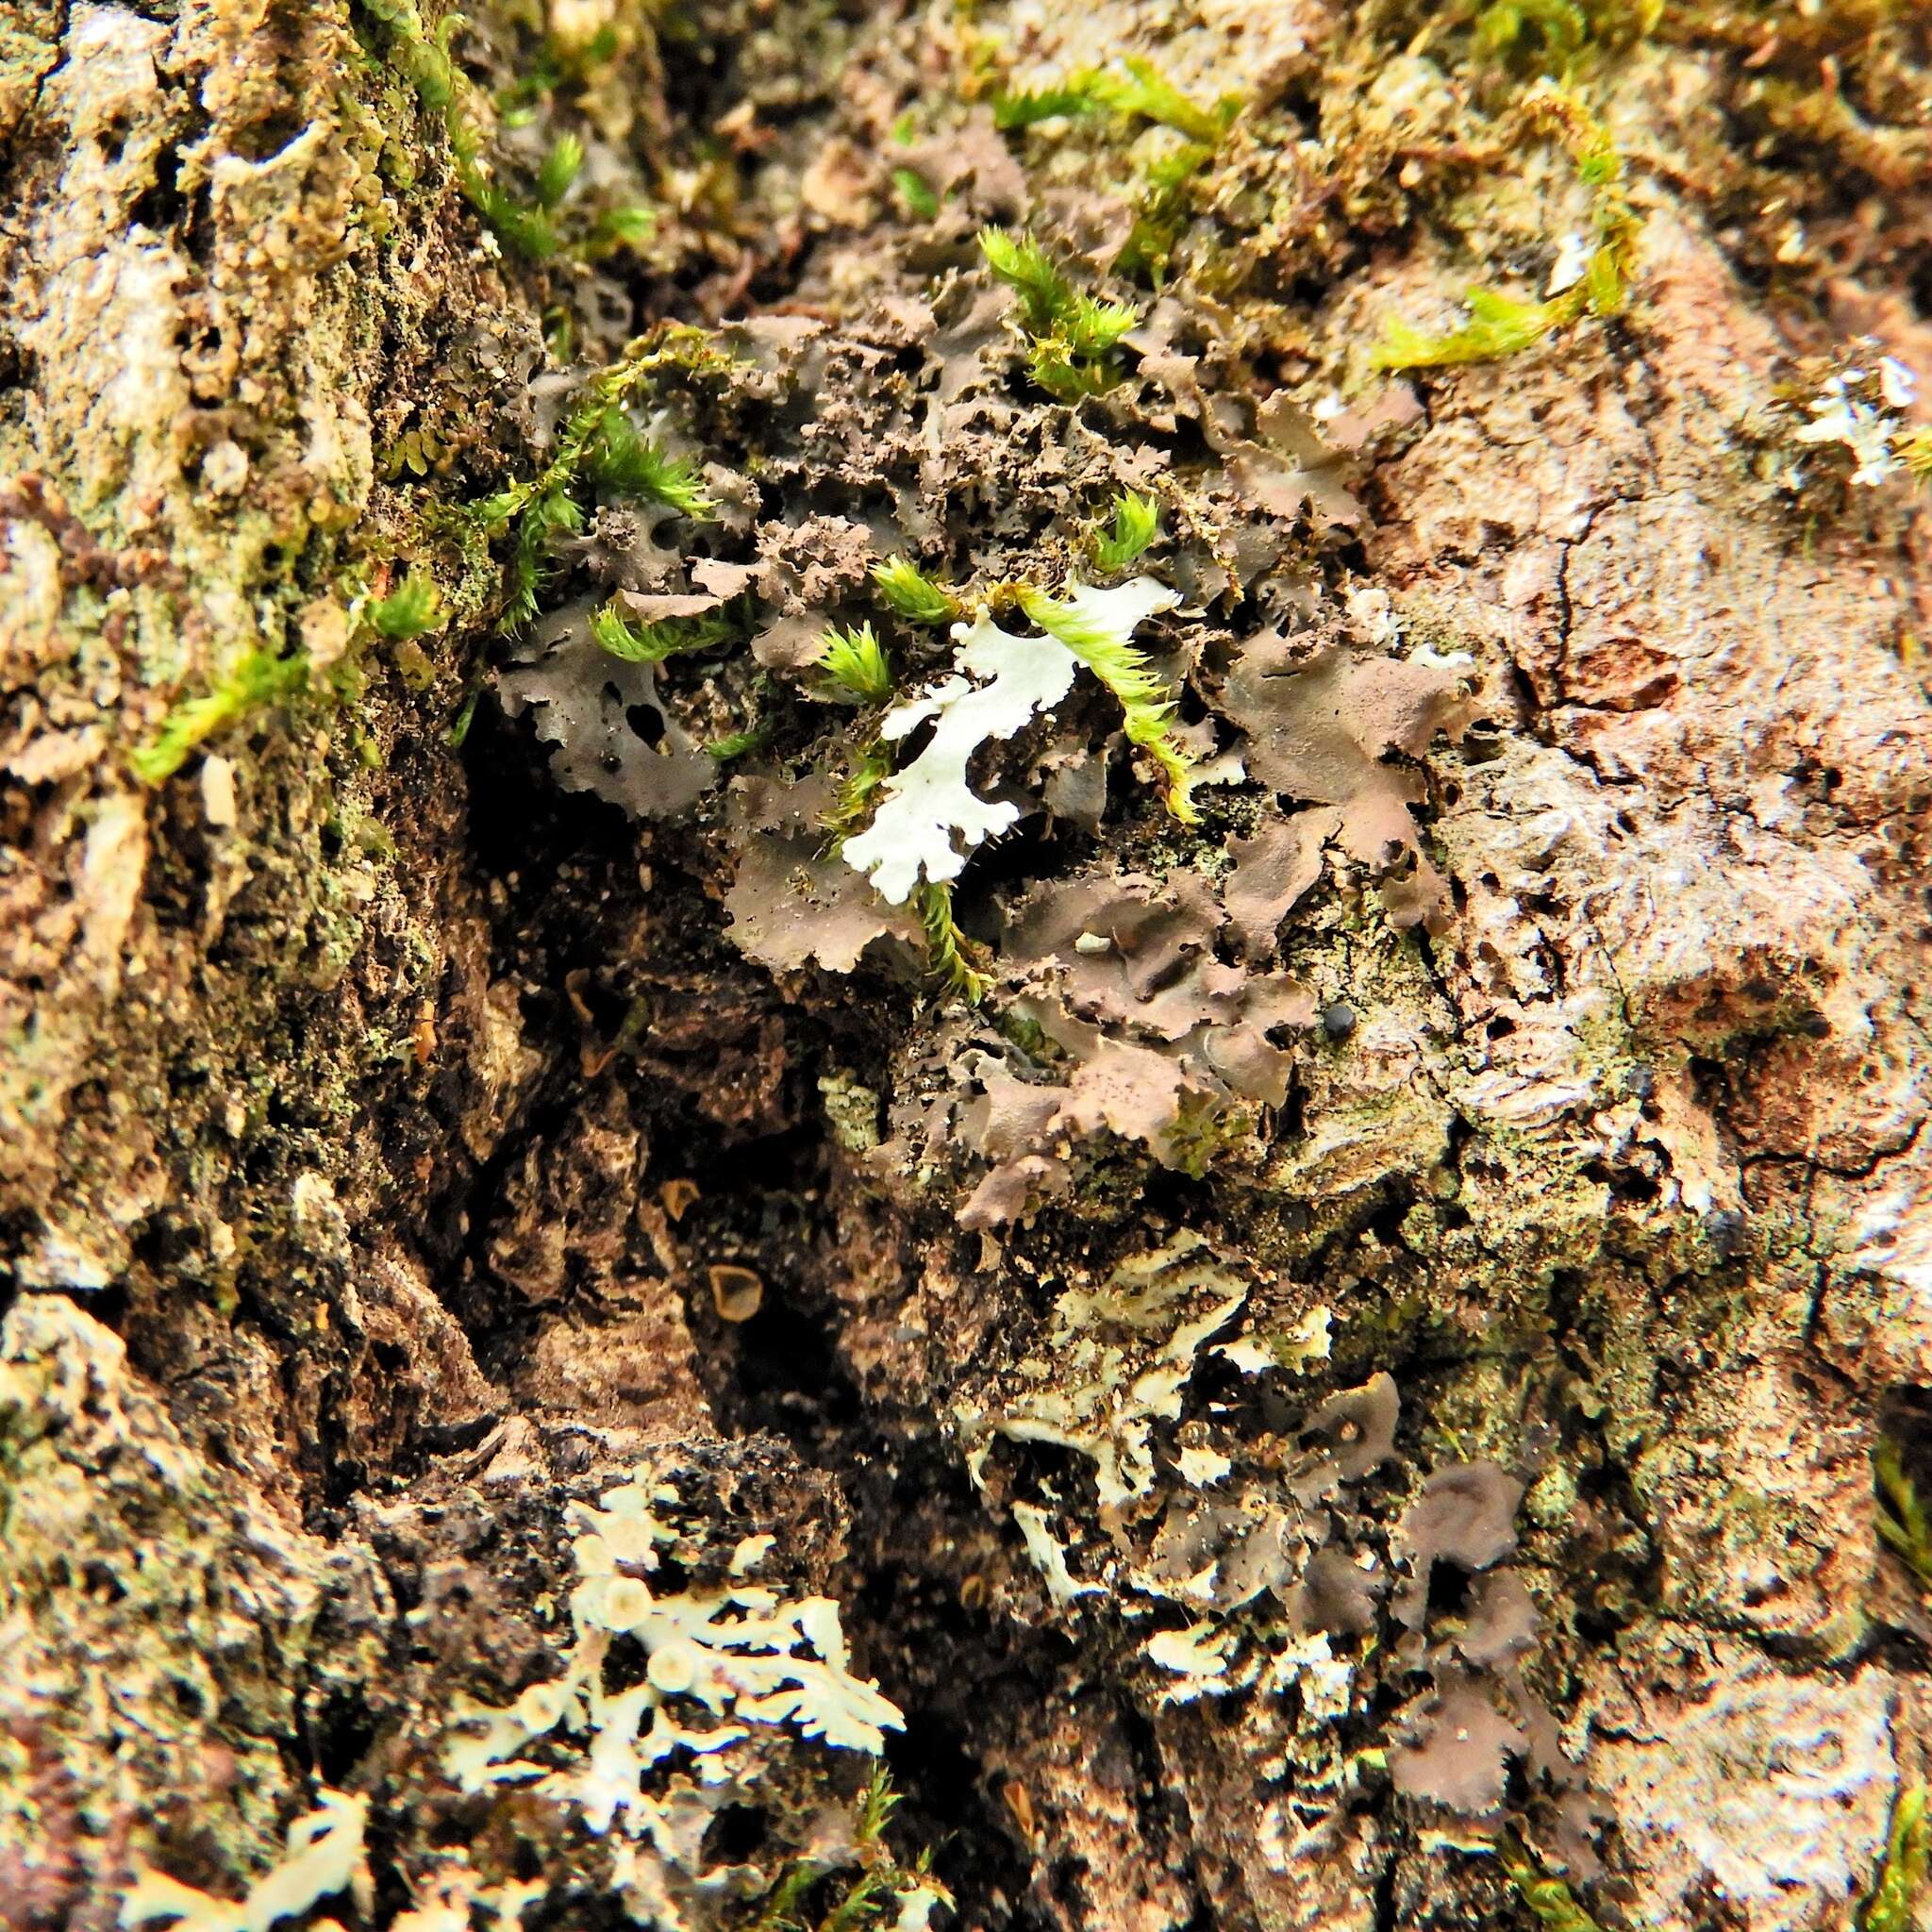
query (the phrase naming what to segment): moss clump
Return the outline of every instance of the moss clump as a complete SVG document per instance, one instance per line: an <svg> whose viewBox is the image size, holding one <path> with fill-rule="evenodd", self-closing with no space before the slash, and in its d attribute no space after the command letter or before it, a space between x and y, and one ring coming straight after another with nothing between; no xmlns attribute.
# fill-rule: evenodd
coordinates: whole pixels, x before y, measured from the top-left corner
<svg viewBox="0 0 1932 1932"><path fill-rule="evenodd" d="M1058 600L1031 589L1021 591L1018 601L1027 615L1080 659L1120 703L1127 740L1149 755L1161 773L1166 808L1182 824L1195 824L1199 816L1191 797L1194 764L1174 736L1175 696L1115 617L1103 614L1095 595L1070 585L1068 596Z"/></svg>
<svg viewBox="0 0 1932 1932"><path fill-rule="evenodd" d="M1035 238L988 226L978 239L990 270L1019 295L1021 319L1033 345L1030 374L1041 388L1058 401L1069 402L1104 391L1119 381L1123 373L1117 353L1119 341L1140 322L1140 310L1134 305L1106 301L1076 290Z"/></svg>
<svg viewBox="0 0 1932 1932"><path fill-rule="evenodd" d="M1919 1922L1916 1905L1924 1889L1932 1857L1932 1822L1928 1822L1928 1790L1922 1784L1902 1791L1894 1807L1886 1854L1872 1891L1860 1907L1857 1922L1860 1932L1913 1932Z"/></svg>
<svg viewBox="0 0 1932 1932"><path fill-rule="evenodd" d="M590 631L602 651L624 662L658 663L676 655L706 649L735 641L741 628L727 613L709 613L690 619L666 619L641 623L629 622L615 605L606 605L590 617Z"/></svg>
<svg viewBox="0 0 1932 1932"><path fill-rule="evenodd" d="M512 629L535 617L557 540L579 532L585 522L583 497L594 491L616 498L654 500L698 520L710 516L713 507L691 463L670 457L629 421L625 406L646 390L658 372L674 368L691 374L732 366L731 358L711 348L702 330L674 326L641 340L621 359L592 376L558 439L556 455L538 474L472 506L472 515L488 537L513 530L512 582L502 623Z"/></svg>
<svg viewBox="0 0 1932 1932"><path fill-rule="evenodd" d="M1123 491L1113 503L1110 527L1096 532L1091 546L1096 569L1110 575L1127 570L1160 538L1159 505L1152 498Z"/></svg>
<svg viewBox="0 0 1932 1932"><path fill-rule="evenodd" d="M128 765L144 783L157 786L175 774L202 743L259 708L292 698L307 687L310 671L308 659L300 651L283 656L262 648L247 650L208 693L180 701L170 710L153 738L128 754Z"/></svg>
<svg viewBox="0 0 1932 1932"><path fill-rule="evenodd" d="M931 626L950 623L959 618L962 609L957 599L935 582L924 575L904 557L894 557L874 567L871 576L881 596L896 613L913 622Z"/></svg>
<svg viewBox="0 0 1932 1932"><path fill-rule="evenodd" d="M1591 190L1595 244L1570 285L1542 301L1523 301L1493 290L1471 287L1465 296L1471 319L1460 327L1439 336L1429 336L1398 320L1390 321L1373 358L1376 367L1391 371L1450 366L1500 358L1524 349L1590 314L1609 319L1624 308L1641 223L1628 198L1623 159L1601 124L1575 94L1552 86L1534 91L1523 106L1528 123L1557 139L1569 151L1582 179Z"/></svg>
<svg viewBox="0 0 1932 1932"><path fill-rule="evenodd" d="M1881 1540L1892 1549L1924 1590L1932 1591L1932 1524L1912 1480L1905 1471L1896 1442L1883 1438L1874 1452L1874 1470L1878 1491L1876 1527Z"/></svg>
<svg viewBox="0 0 1932 1932"><path fill-rule="evenodd" d="M885 1769L876 1769L858 1807L853 1835L858 1872L802 1861L784 1874L749 1924L748 1932L896 1932L899 1927L924 1927L934 1907L952 1905L951 1895L931 1876L931 1852L923 1849L909 1865L901 1863L888 1846L884 1834L899 1801Z"/></svg>
<svg viewBox="0 0 1932 1932"><path fill-rule="evenodd" d="M893 680L888 657L869 622L845 630L835 628L826 633L818 663L825 677L820 692L836 702L882 703L892 691Z"/></svg>
<svg viewBox="0 0 1932 1932"><path fill-rule="evenodd" d="M1211 147L1224 133L1241 106L1240 96L1228 95L1206 108L1181 92L1145 58L1127 58L1112 70L1082 69L1064 81L1042 90L997 92L991 102L995 125L1006 132L1019 130L1057 118L1075 119L1103 112L1151 122Z"/></svg>
<svg viewBox="0 0 1932 1932"><path fill-rule="evenodd" d="M911 902L925 939L927 970L936 980L972 1005L980 1003L991 990L992 979L974 963L974 950L956 923L951 883L924 881L914 887Z"/></svg>
<svg viewBox="0 0 1932 1932"><path fill-rule="evenodd" d="M1142 122L1180 137L1179 142L1145 163L1132 230L1112 264L1115 273L1143 279L1158 289L1166 278L1172 256L1192 207L1192 184L1214 158L1244 103L1240 95L1225 95L1208 108L1183 94L1146 58L1128 58L1112 70L1081 70L1060 83L1037 91L996 92L991 103L996 125L1016 132L1056 119L1076 120L1111 116L1124 130Z"/></svg>
<svg viewBox="0 0 1932 1932"><path fill-rule="evenodd" d="M388 595L367 606L366 620L376 634L391 641L412 640L432 631L442 618L441 597L433 580L413 571Z"/></svg>

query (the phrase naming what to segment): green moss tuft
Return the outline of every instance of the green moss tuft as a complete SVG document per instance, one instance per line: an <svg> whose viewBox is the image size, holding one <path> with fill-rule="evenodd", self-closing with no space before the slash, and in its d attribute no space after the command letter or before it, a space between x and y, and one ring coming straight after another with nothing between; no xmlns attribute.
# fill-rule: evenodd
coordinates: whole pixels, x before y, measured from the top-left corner
<svg viewBox="0 0 1932 1932"><path fill-rule="evenodd" d="M433 580L413 571L385 597L371 603L365 611L367 622L378 635L394 642L413 639L435 629L444 616L441 593Z"/></svg>
<svg viewBox="0 0 1932 1932"><path fill-rule="evenodd" d="M929 221L938 217L941 208L941 197L916 169L902 165L892 169L891 178L909 215L918 220Z"/></svg>
<svg viewBox="0 0 1932 1932"><path fill-rule="evenodd" d="M1031 373L1038 385L1058 400L1070 402L1111 388L1123 375L1115 352L1119 341L1141 319L1136 306L1104 300L1076 290L1035 238L991 225L981 231L979 242L991 272L1019 295L1022 322L1033 343Z"/></svg>
<svg viewBox="0 0 1932 1932"><path fill-rule="evenodd" d="M1117 113L1146 119L1211 147L1219 142L1240 110L1240 97L1224 97L1211 108L1204 108L1181 93L1143 57L1124 58L1121 73L1104 73L1093 76L1091 85L1096 99Z"/></svg>
<svg viewBox="0 0 1932 1932"><path fill-rule="evenodd" d="M1881 1438L1874 1452L1873 1462L1878 1495L1876 1527L1881 1540L1894 1551L1923 1589L1932 1592L1932 1523L1911 1479L1905 1471L1896 1442Z"/></svg>
<svg viewBox="0 0 1932 1932"><path fill-rule="evenodd" d="M592 613L589 625L596 643L611 657L627 662L658 663L676 655L709 648L737 639L742 627L725 613L708 613L697 617L632 624L615 605L607 605Z"/></svg>
<svg viewBox="0 0 1932 1932"><path fill-rule="evenodd" d="M1603 1928L1576 1898L1567 1882L1545 1872L1521 1842L1507 1835L1498 1848L1498 1858L1526 1908L1543 1932L1605 1932Z"/></svg>
<svg viewBox="0 0 1932 1932"><path fill-rule="evenodd" d="M1075 119L1102 112L1154 122L1210 147L1219 142L1241 108L1240 97L1224 97L1211 108L1201 107L1182 93L1145 58L1127 58L1114 70L1080 70L1059 84L1041 90L996 93L991 104L996 126L1008 131L1024 129L1053 119Z"/></svg>
<svg viewBox="0 0 1932 1932"><path fill-rule="evenodd" d="M870 704L881 703L891 694L893 680L887 656L869 623L843 631L834 628L826 633L817 666L825 675L819 693L836 700Z"/></svg>
<svg viewBox="0 0 1932 1932"><path fill-rule="evenodd" d="M885 601L901 616L920 625L936 625L951 623L960 616L960 606L953 596L901 556L874 566L871 577Z"/></svg>
<svg viewBox="0 0 1932 1932"><path fill-rule="evenodd" d="M1902 1790L1894 1806L1886 1855L1873 1890L1857 1912L1858 1932L1914 1932L1921 1921L1916 1907L1926 1883L1928 1861L1932 1861L1932 1825L1927 1823L1928 1788L1923 1784Z"/></svg>
<svg viewBox="0 0 1932 1932"><path fill-rule="evenodd" d="M1440 336L1427 335L1400 321L1390 320L1373 359L1377 368L1393 371L1488 361L1520 352L1590 313L1601 319L1623 312L1641 223L1627 196L1623 159L1606 130L1577 95L1563 89L1542 84L1526 97L1523 108L1527 121L1560 142L1570 153L1581 178L1592 191L1596 242L1577 281L1545 301L1524 302L1492 290L1471 288L1464 296L1472 316L1465 325Z"/></svg>
<svg viewBox="0 0 1932 1932"><path fill-rule="evenodd" d="M515 628L534 617L552 570L551 552L556 540L581 530L586 517L576 492L594 486L610 497L654 499L694 517L708 517L714 508L692 464L668 456L632 425L623 406L661 369L676 369L691 375L732 366L731 358L713 347L702 330L677 325L661 330L632 347L624 358L592 377L559 435L553 459L534 475L471 506L468 514L486 540L515 527L510 588L502 621L505 628Z"/></svg>
<svg viewBox="0 0 1932 1932"><path fill-rule="evenodd" d="M1472 286L1463 297L1472 318L1460 327L1441 335L1428 335L1395 318L1387 323L1383 339L1373 355L1375 367L1391 371L1454 366L1501 358L1529 347L1576 316L1577 306L1562 299L1541 302L1523 302L1495 291Z"/></svg>
<svg viewBox="0 0 1932 1932"><path fill-rule="evenodd" d="M1096 111L1101 105L1091 88L1082 84L1082 76L1075 76L1072 83L1040 90L1001 92L994 96L991 105L996 126L1003 131L1016 131L1057 119L1076 119Z"/></svg>
<svg viewBox="0 0 1932 1932"><path fill-rule="evenodd" d="M875 793L893 775L893 759L890 749L875 738L861 745L841 783L836 800L822 821L823 828L829 834L832 849L836 851L846 838L861 830L870 819Z"/></svg>
<svg viewBox="0 0 1932 1932"><path fill-rule="evenodd" d="M1117 574L1129 568L1160 538L1159 510L1157 500L1124 491L1114 500L1111 529L1095 533L1091 547L1096 568L1105 573Z"/></svg>
<svg viewBox="0 0 1932 1932"><path fill-rule="evenodd" d="M952 884L923 881L912 889L911 903L925 938L927 970L935 978L971 1005L982 1002L992 986L992 978L974 964L975 950L958 928L954 915Z"/></svg>
<svg viewBox="0 0 1932 1932"><path fill-rule="evenodd" d="M534 184L536 199L545 210L554 210L561 202L581 173L586 158L581 140L567 131L555 142L540 165Z"/></svg>
<svg viewBox="0 0 1932 1932"><path fill-rule="evenodd" d="M258 648L245 653L210 692L175 704L152 740L129 752L128 762L138 778L156 786L175 773L199 745L258 708L289 698L307 687L309 667L306 656L296 653L284 657Z"/></svg>
<svg viewBox="0 0 1932 1932"><path fill-rule="evenodd" d="M608 494L626 499L658 501L699 520L710 517L716 508L695 467L688 460L668 456L658 443L639 431L620 406L604 410L584 447L585 469L594 483Z"/></svg>
<svg viewBox="0 0 1932 1932"><path fill-rule="evenodd" d="M1194 765L1174 736L1174 697L1152 668L1144 653L1104 625L1088 621L1075 604L1056 600L1037 591L1023 588L1017 600L1028 616L1060 642L1095 675L1121 705L1124 728L1130 741L1149 754L1162 773L1165 804L1171 815L1185 825L1198 823L1198 812L1191 800Z"/></svg>

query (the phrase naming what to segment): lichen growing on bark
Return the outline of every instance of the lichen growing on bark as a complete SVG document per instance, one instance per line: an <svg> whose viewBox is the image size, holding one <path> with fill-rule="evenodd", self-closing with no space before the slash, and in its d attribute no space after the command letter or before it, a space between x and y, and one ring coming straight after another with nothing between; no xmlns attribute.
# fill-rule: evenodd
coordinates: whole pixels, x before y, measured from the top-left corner
<svg viewBox="0 0 1932 1932"><path fill-rule="evenodd" d="M1929 1485L1924 897L1927 711L1920 660L1924 27L1909 10L1114 4L1070 9L583 0L476 12L220 1L183 12L18 7L0 40L9 313L0 330L0 1917L106 1928L131 1894L264 1913L318 1807L367 1807L366 1880L312 1896L308 1924L907 1925L1010 1926L1850 1928L1898 1899L1931 1723L1912 1508ZM994 837L930 844L898 899L857 868L949 706L991 687L951 626L1078 659L1063 687L954 761ZM854 1750L690 1700L703 1671L667 1608L772 1628L733 1704L843 1683L904 1803ZM637 1616L574 1619L574 1532L629 1485L667 1535L599 1575ZM450 1753L558 1684L632 1724L536 1726L466 1781ZM1374 361L1391 316L1449 330L1469 287L1501 291L1502 339ZM544 1794L617 1766L607 1812ZM676 1747L637 1761L652 1696ZM1095 645L1095 599L1136 607Z"/></svg>

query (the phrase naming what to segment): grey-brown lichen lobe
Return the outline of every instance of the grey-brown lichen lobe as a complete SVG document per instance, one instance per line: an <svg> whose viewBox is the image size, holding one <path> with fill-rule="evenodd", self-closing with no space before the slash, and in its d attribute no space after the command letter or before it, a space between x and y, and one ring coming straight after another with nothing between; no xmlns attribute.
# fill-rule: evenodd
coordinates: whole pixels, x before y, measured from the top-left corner
<svg viewBox="0 0 1932 1932"><path fill-rule="evenodd" d="M169 17L88 5L0 30L0 121L13 188L0 432L8 501L0 756L0 1246L9 1272L0 1403L10 1699L0 1732L0 1823L46 1849L1 1867L35 1924L109 1924L138 1865L237 1899L324 1790L371 1803L371 1923L525 1886L532 1927L600 1907L695 1924L752 1903L797 1855L862 1870L857 1757L764 1723L716 1788L689 1741L638 1777L675 1851L641 1878L578 1804L449 1777L450 1741L575 1669L582 1522L643 1466L669 1534L621 1574L661 1606L741 1588L841 1603L849 1666L907 1713L900 1779L974 1925L1474 1926L1520 1909L1491 1847L1505 1823L1613 1924L1849 1925L1898 1792L1924 1775L1924 1605L1875 1541L1869 1454L1931 1381L1922 1169L1924 696L1902 662L1924 513L1823 467L1794 499L1788 369L1851 331L1924 366L1901 249L1857 204L1899 167L1909 42L1817 8L1774 42L1699 13L1635 43L1612 22L1577 72L1648 216L1628 308L1492 364L1381 386L1364 353L1391 312L1448 330L1472 279L1537 295L1594 216L1572 157L1508 121L1539 42L1485 64L1457 24L1316 8L922 15L577 8L482 23L461 56L497 90L611 25L623 52L505 113L490 158L524 192L559 127L591 142L571 224L649 190L662 225L643 255L529 267L458 205L447 137L373 16L221 4ZM871 565L903 553L956 589L1064 591L1124 489L1160 496L1165 538L1137 569L1181 599L1129 634L1178 691L1206 827L1177 823L1102 688L976 753L968 780L1024 824L964 869L956 903L996 991L979 1012L925 996L920 926L824 841L853 719L807 692L825 624L879 625L907 700L936 703L959 641L869 604ZM668 383L640 417L717 497L715 526L595 499L508 678L550 742L481 713L464 761L442 743L495 583L443 513L532 472L579 391L538 345L599 360L660 314L742 315L775 296L790 309L711 336L741 367ZM1161 291L1108 275L1171 127L1096 113L1000 134L985 96L1058 78L1144 52L1191 98L1251 97L1192 190ZM1032 221L1079 285L1146 305L1114 390L1072 408L1049 396L972 239L982 220ZM308 693L242 713L155 788L125 761L250 652L301 659ZM612 672L578 620L607 597L634 624L721 620L739 648ZM372 648L358 613L410 562L439 577L458 617L407 656ZM596 1680L707 1729L672 1644ZM1825 58L1856 120L1807 120L1794 90ZM569 1727L530 1733L534 1779L581 1776ZM724 1321L708 1282L755 1276L758 1311ZM651 807L638 825L551 779ZM1775 315L1734 271L1781 276ZM941 202L915 221L901 162Z"/></svg>

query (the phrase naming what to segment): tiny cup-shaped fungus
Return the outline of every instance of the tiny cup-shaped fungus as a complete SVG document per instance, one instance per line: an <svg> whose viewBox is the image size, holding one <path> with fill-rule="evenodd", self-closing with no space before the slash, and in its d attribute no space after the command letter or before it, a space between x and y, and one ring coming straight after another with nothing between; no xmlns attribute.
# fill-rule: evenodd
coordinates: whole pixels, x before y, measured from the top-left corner
<svg viewBox="0 0 1932 1932"><path fill-rule="evenodd" d="M764 1290L761 1278L751 1270L735 1264L717 1264L708 1269L708 1280L715 1307L721 1319L731 1324L741 1324L756 1315L761 1307Z"/></svg>

